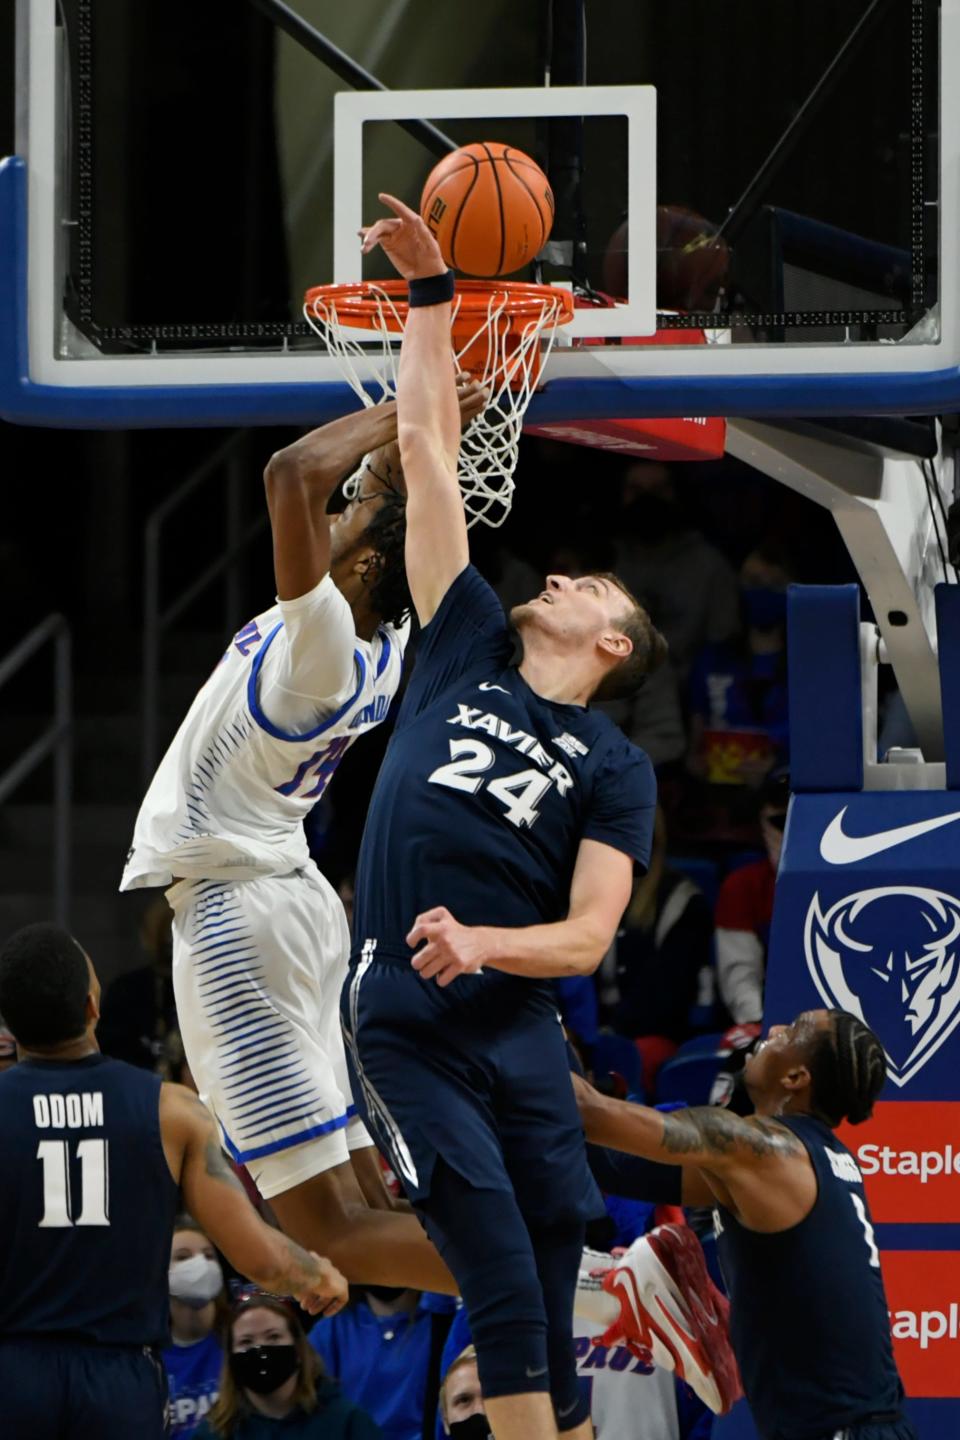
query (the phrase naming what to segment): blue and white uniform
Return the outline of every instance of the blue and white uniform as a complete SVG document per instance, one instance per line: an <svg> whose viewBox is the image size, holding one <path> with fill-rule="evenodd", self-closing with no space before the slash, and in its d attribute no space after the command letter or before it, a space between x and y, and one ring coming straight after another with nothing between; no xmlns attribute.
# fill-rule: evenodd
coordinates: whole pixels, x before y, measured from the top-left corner
<svg viewBox="0 0 960 1440"><path fill-rule="evenodd" d="M341 901L309 857L302 822L324 792L343 754L356 738L385 718L398 687L408 629L382 625L371 641L358 639L347 603L328 575L307 595L277 604L241 629L195 700L159 767L140 809L121 889L164 885L174 913L173 980L186 1057L202 1098L216 1115L228 1153L247 1166L266 1199L348 1159L349 1150L371 1143L351 1104L338 1017L338 1001L349 954L349 934Z"/></svg>

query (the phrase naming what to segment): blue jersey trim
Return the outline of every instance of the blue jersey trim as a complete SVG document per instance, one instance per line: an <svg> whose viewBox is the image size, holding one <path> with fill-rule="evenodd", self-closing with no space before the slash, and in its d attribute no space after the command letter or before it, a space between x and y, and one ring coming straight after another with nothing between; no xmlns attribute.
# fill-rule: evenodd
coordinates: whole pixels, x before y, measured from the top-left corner
<svg viewBox="0 0 960 1440"><path fill-rule="evenodd" d="M343 1115L322 1124L313 1126L289 1136L249 1150L240 1150L233 1144L221 1122L220 1127L224 1143L228 1152L235 1163L243 1164L286 1149L345 1127L357 1112L352 1104Z"/></svg>
<svg viewBox="0 0 960 1440"><path fill-rule="evenodd" d="M281 620L268 634L253 661L247 687L248 706L255 721L263 730L274 738L291 743L311 741L325 732L335 724L355 705L363 690L366 679L366 665L362 652L358 649L354 649L354 657L359 676L357 688L350 698L336 711L311 731L295 734L285 732L273 724L261 709L257 696L257 689L260 670L270 644L284 624Z"/></svg>
<svg viewBox="0 0 960 1440"><path fill-rule="evenodd" d="M375 679L379 679L383 673L390 659L391 653L391 645L388 633L385 629L381 628L379 632L382 640L382 647L375 673Z"/></svg>

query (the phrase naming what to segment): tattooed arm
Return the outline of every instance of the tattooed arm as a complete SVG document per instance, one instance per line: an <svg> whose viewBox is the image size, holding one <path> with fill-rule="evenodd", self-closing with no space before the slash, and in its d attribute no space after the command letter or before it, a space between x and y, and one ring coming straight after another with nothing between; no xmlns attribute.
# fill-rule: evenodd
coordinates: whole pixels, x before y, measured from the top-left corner
<svg viewBox="0 0 960 1440"><path fill-rule="evenodd" d="M761 1230L780 1230L804 1217L816 1199L816 1180L805 1147L787 1127L768 1117L740 1117L718 1107L695 1107L666 1113L603 1096L579 1077L573 1076L580 1116L588 1140L607 1149L641 1157L657 1164L683 1167L682 1199L685 1205L724 1204L752 1227Z"/></svg>
<svg viewBox="0 0 960 1440"><path fill-rule="evenodd" d="M174 1178L181 1187L185 1208L236 1269L266 1290L283 1295L294 1295L309 1313L335 1314L347 1301L347 1282L329 1261L307 1251L262 1220L224 1156L213 1116L192 1092L183 1087L165 1084L161 1091L160 1118L164 1149Z"/></svg>
<svg viewBox="0 0 960 1440"><path fill-rule="evenodd" d="M606 1097L575 1077L578 1102L588 1141L665 1164L692 1165L717 1172L750 1164L772 1156L805 1155L804 1147L788 1129L776 1121L761 1117L740 1117L714 1105L664 1112Z"/></svg>

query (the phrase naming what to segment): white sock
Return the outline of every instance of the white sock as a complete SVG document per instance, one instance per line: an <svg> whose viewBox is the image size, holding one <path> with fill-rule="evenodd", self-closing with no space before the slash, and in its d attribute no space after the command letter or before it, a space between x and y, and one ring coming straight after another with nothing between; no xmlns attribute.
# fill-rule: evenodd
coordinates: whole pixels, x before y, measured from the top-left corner
<svg viewBox="0 0 960 1440"><path fill-rule="evenodd" d="M602 1289L602 1275L593 1276L590 1271L606 1271L616 1267L617 1262L611 1255L584 1248L582 1256L573 1311L576 1316L607 1328L620 1318L621 1310L620 1302Z"/></svg>

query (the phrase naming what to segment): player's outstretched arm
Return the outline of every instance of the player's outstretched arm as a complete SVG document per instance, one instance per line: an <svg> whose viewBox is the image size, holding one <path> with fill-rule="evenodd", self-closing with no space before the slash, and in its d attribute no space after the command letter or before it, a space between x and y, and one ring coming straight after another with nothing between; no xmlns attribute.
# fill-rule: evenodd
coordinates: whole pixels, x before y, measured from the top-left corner
<svg viewBox="0 0 960 1440"><path fill-rule="evenodd" d="M390 445L397 436L397 413L394 404L383 404L342 418L314 430L271 457L263 474L273 539L275 579L280 600L293 600L312 591L329 570L330 554L328 503L339 483L357 467L364 455Z"/></svg>
<svg viewBox="0 0 960 1440"><path fill-rule="evenodd" d="M460 434L460 419L450 338L451 303L412 304L401 347L397 397L399 446L407 487L406 569L411 593L421 625L429 622L454 579L467 566L469 555L466 522L457 474ZM394 218L379 221L363 233L364 254L380 244L402 277L412 283L446 275L447 269L436 242L422 219L396 198L382 193L379 199L394 212Z"/></svg>
<svg viewBox="0 0 960 1440"><path fill-rule="evenodd" d="M262 1288L283 1295L293 1295L310 1314L334 1315L348 1299L347 1281L329 1261L305 1250L260 1218L224 1157L213 1117L199 1099L185 1087L164 1084L161 1094L160 1121L165 1152L172 1173L181 1188L185 1207L235 1268Z"/></svg>
<svg viewBox="0 0 960 1440"><path fill-rule="evenodd" d="M605 1096L577 1076L572 1076L587 1139L594 1144L668 1165L693 1166L730 1177L731 1172L754 1169L770 1159L806 1157L805 1147L789 1129L769 1117L742 1117L717 1106L692 1107L665 1112Z"/></svg>

